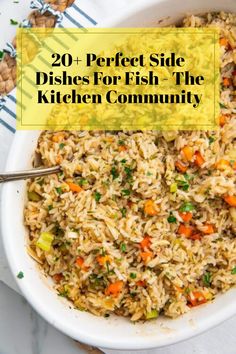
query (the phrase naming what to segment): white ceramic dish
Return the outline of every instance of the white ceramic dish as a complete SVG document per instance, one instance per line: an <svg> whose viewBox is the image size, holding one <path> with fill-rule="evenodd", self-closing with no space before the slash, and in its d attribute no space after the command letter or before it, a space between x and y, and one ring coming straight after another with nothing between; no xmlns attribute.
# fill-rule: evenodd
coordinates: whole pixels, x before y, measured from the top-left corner
<svg viewBox="0 0 236 354"><path fill-rule="evenodd" d="M23 225L23 211L26 183L22 181L6 183L2 190L1 211L1 223L4 246L10 267L23 294L35 309L39 313L51 324L68 335L80 341L104 348L140 350L168 345L184 340L202 332L218 324L236 313L236 289L232 289L225 294L218 296L214 302L194 309L184 316L174 320L163 318L145 323L132 324L127 320L119 317L99 318L88 313L70 309L66 300L59 297L51 288L50 282L41 275L35 263L26 253L26 231ZM103 25L104 27L109 26L123 27L155 25L159 19L169 17L162 24L167 25L179 20L187 13L195 13L220 10L235 11L236 7L235 0L190 0L186 1L180 0L146 1L136 5L135 9L129 10L118 18ZM6 170L17 170L29 168L32 154L35 148L39 132L17 132L9 155ZM24 271L24 278L20 280L15 277L19 271Z"/></svg>

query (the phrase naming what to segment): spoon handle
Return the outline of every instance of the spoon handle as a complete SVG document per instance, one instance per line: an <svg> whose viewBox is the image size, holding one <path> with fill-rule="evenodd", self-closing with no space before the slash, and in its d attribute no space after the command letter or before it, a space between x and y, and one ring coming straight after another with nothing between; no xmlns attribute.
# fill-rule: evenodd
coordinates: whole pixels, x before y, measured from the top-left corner
<svg viewBox="0 0 236 354"><path fill-rule="evenodd" d="M55 167L43 168L37 168L29 170L13 172L0 173L0 183L4 183L5 182L19 180L37 177L57 173L61 171L60 166L53 166Z"/></svg>

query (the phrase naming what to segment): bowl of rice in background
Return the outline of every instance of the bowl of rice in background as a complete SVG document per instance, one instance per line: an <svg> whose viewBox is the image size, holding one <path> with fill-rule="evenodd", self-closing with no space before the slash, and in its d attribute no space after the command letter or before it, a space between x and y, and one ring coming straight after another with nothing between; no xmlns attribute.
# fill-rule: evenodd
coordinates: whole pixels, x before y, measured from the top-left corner
<svg viewBox="0 0 236 354"><path fill-rule="evenodd" d="M216 26L220 27L221 73L222 78L220 131L216 132L103 132L57 132L19 131L15 135L6 166L7 171L22 170L32 167L32 158L36 151L41 155L44 167L61 164L63 173L33 180L7 183L3 186L1 206L1 221L4 246L10 267L24 296L39 314L55 327L74 339L99 347L117 349L149 349L176 343L200 333L218 324L236 313L235 291L236 275L236 199L235 176L236 161L235 72L236 31L235 0L198 1L166 0L141 3L100 27L128 27L167 26L177 23L187 27ZM16 278L20 271L24 274L22 279Z"/></svg>

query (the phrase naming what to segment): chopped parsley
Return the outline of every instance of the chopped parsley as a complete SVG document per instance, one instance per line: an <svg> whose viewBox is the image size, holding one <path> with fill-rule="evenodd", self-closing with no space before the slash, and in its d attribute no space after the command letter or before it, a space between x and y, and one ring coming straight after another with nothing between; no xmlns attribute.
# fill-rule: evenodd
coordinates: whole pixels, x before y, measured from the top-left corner
<svg viewBox="0 0 236 354"><path fill-rule="evenodd" d="M60 187L55 187L57 193L60 195L62 194L62 188Z"/></svg>
<svg viewBox="0 0 236 354"><path fill-rule="evenodd" d="M225 105L221 103L220 104L219 102L220 108L227 108L226 105Z"/></svg>
<svg viewBox="0 0 236 354"><path fill-rule="evenodd" d="M53 208L53 206L51 205L48 206L48 211L52 210Z"/></svg>
<svg viewBox="0 0 236 354"><path fill-rule="evenodd" d="M193 180L194 176L192 175L190 175L186 173L184 175L185 180L189 181Z"/></svg>
<svg viewBox="0 0 236 354"><path fill-rule="evenodd" d="M209 141L210 146L215 140L215 138L211 136L208 138Z"/></svg>
<svg viewBox="0 0 236 354"><path fill-rule="evenodd" d="M129 196L131 193L132 192L128 189L125 189L121 191L124 196Z"/></svg>
<svg viewBox="0 0 236 354"><path fill-rule="evenodd" d="M184 292L187 294L191 293L190 292L190 289L191 288L187 287Z"/></svg>
<svg viewBox="0 0 236 354"><path fill-rule="evenodd" d="M79 179L78 183L81 187L82 186L88 183L88 181L86 179L82 178L80 179Z"/></svg>
<svg viewBox="0 0 236 354"><path fill-rule="evenodd" d="M119 140L118 143L118 145L123 146L125 145L125 141L123 140Z"/></svg>
<svg viewBox="0 0 236 354"><path fill-rule="evenodd" d="M187 181L181 180L176 180L177 184L178 187L185 191L187 191L189 188L189 183L185 182Z"/></svg>
<svg viewBox="0 0 236 354"><path fill-rule="evenodd" d="M212 274L210 272L206 272L203 276L202 280L203 280L204 285L208 287L211 285L212 278Z"/></svg>
<svg viewBox="0 0 236 354"><path fill-rule="evenodd" d="M171 223L176 223L177 220L176 217L171 214L170 214L168 218L167 219L168 222Z"/></svg>
<svg viewBox="0 0 236 354"><path fill-rule="evenodd" d="M0 51L0 60L2 60L4 55L4 52L2 51Z"/></svg>
<svg viewBox="0 0 236 354"><path fill-rule="evenodd" d="M96 202L99 202L101 198L101 194L100 193L96 191L94 194L94 199L95 197Z"/></svg>
<svg viewBox="0 0 236 354"><path fill-rule="evenodd" d="M10 20L10 24L13 25L18 25L18 21L11 19Z"/></svg>
<svg viewBox="0 0 236 354"><path fill-rule="evenodd" d="M235 275L236 273L236 266L231 270L231 274Z"/></svg>
<svg viewBox="0 0 236 354"><path fill-rule="evenodd" d="M116 167L114 165L111 169L111 173L113 180L119 177L119 173Z"/></svg>
<svg viewBox="0 0 236 354"><path fill-rule="evenodd" d="M151 172L147 172L147 176L152 176L153 174Z"/></svg>
<svg viewBox="0 0 236 354"><path fill-rule="evenodd" d="M128 161L126 159L122 159L120 162L123 164L124 164Z"/></svg>
<svg viewBox="0 0 236 354"><path fill-rule="evenodd" d="M63 149L65 145L64 143L60 143L59 145L59 149Z"/></svg>
<svg viewBox="0 0 236 354"><path fill-rule="evenodd" d="M122 243L120 246L120 248L122 252L126 252L126 244Z"/></svg>
<svg viewBox="0 0 236 354"><path fill-rule="evenodd" d="M17 275L17 278L20 279L24 278L24 274L21 270Z"/></svg>
<svg viewBox="0 0 236 354"><path fill-rule="evenodd" d="M133 279L137 278L136 277L136 273L131 272L130 274L130 278Z"/></svg>
<svg viewBox="0 0 236 354"><path fill-rule="evenodd" d="M181 211L179 212L189 212L194 210L195 209L194 205L190 202L186 202L183 204L182 205L179 210Z"/></svg>
<svg viewBox="0 0 236 354"><path fill-rule="evenodd" d="M127 209L126 208L122 208L120 209L122 216L122 217L126 217Z"/></svg>
<svg viewBox="0 0 236 354"><path fill-rule="evenodd" d="M133 171L130 167L126 166L125 165L124 170L126 174L127 179L131 179L132 177L132 173Z"/></svg>

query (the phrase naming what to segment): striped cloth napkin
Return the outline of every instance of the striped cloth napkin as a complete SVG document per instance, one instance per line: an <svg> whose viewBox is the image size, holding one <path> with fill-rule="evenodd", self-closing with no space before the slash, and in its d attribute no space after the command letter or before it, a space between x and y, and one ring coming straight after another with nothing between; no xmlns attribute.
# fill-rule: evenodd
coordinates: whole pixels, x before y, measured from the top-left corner
<svg viewBox="0 0 236 354"><path fill-rule="evenodd" d="M61 22L57 26L61 28L90 28L99 24L113 16L114 12L116 14L128 6L137 3L137 0L76 0L72 6L63 13ZM10 146L14 136L16 121L16 88L9 95L4 98L3 103L0 99L0 142L1 140L0 149L0 171L3 171ZM1 280L15 290L19 292L19 290L8 268L7 262L4 253L0 237L0 282Z"/></svg>

